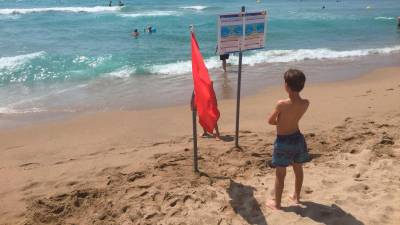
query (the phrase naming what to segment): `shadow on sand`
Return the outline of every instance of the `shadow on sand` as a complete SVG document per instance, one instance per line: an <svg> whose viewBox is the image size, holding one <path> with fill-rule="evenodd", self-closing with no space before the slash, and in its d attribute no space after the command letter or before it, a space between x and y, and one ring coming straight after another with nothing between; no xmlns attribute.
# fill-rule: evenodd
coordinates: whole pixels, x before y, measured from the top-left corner
<svg viewBox="0 0 400 225"><path fill-rule="evenodd" d="M234 141L234 136L230 135L222 135L224 136L220 136L221 140L225 142L230 142Z"/></svg>
<svg viewBox="0 0 400 225"><path fill-rule="evenodd" d="M254 192L255 188L238 183L230 179L230 185L227 191L231 199L230 203L235 213L239 215L250 224L267 225L266 219L263 213L260 208L260 205L254 196Z"/></svg>
<svg viewBox="0 0 400 225"><path fill-rule="evenodd" d="M346 212L339 207L335 203L329 206L307 201L301 202L302 205L286 207L282 208L283 211L288 212L293 212L303 217L307 217L317 222L322 223L328 225L338 225L336 224L345 225L364 225L364 223L358 220L352 215Z"/></svg>
<svg viewBox="0 0 400 225"><path fill-rule="evenodd" d="M230 135L221 135L220 138L223 142L230 142L234 141L234 136ZM204 135L206 136L201 136L201 138L214 139L216 138L212 135Z"/></svg>

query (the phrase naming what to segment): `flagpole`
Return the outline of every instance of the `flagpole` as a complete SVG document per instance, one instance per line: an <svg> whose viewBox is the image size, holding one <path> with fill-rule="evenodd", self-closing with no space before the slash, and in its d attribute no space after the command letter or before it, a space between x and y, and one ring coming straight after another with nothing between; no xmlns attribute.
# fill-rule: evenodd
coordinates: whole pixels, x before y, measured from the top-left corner
<svg viewBox="0 0 400 225"><path fill-rule="evenodd" d="M197 173L199 172L198 167L198 156L197 137L197 113L196 108L194 103L195 99L194 101L195 95L193 90L191 101L192 118L193 130L193 148L194 152L193 156L194 162L194 172Z"/></svg>
<svg viewBox="0 0 400 225"><path fill-rule="evenodd" d="M238 148L239 148L239 126L240 108L241 83L242 65L242 51L240 48L239 57L238 73L237 90L237 95L236 114L236 121L235 140L235 147ZM245 11L245 6L242 6L241 11L242 15ZM245 23L243 23L243 32L245 32ZM246 33L243 33L243 37L245 34Z"/></svg>
<svg viewBox="0 0 400 225"><path fill-rule="evenodd" d="M191 103L192 118L193 134L193 149L194 171L195 173L199 173L198 164L198 155L197 136L197 110L195 104L195 95L194 91L192 92ZM190 25L190 32L192 35L193 31L193 25Z"/></svg>

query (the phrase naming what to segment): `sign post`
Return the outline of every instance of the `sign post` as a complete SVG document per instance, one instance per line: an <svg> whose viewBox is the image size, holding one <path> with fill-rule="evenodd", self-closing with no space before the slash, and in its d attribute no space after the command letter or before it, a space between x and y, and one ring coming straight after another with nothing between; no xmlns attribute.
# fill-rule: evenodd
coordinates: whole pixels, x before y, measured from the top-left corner
<svg viewBox="0 0 400 225"><path fill-rule="evenodd" d="M235 139L235 147L239 148L239 134L240 102L241 83L242 67L242 52L248 50L262 49L265 45L266 31L266 23L267 15L266 11L254 12L246 13L243 5L240 14L228 14L220 15L218 21L218 51L219 55L234 53L238 52L239 54L238 72L237 95L236 116Z"/></svg>
<svg viewBox="0 0 400 225"><path fill-rule="evenodd" d="M235 136L235 147L238 148L239 148L239 127L240 109L240 103L241 83L242 65L242 50L240 47L239 56L238 71L237 90L237 96L236 113L236 117ZM245 7L243 5L241 9L242 17L245 11ZM243 31L245 28L245 26L243 26Z"/></svg>

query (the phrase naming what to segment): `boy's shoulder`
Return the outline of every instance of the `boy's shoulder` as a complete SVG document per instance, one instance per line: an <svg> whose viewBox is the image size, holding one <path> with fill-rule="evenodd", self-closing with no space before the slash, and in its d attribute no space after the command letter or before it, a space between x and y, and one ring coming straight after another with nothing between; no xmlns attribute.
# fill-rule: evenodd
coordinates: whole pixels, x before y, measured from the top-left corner
<svg viewBox="0 0 400 225"><path fill-rule="evenodd" d="M282 109L283 108L291 105L292 103L292 102L289 98L287 99L282 99L277 101L277 107L278 109ZM310 102L308 99L301 99L302 106L303 105L307 107L309 106Z"/></svg>
<svg viewBox="0 0 400 225"><path fill-rule="evenodd" d="M290 99L280 99L282 100L278 100L276 106L277 110L280 111L284 109L285 108L290 105L291 102Z"/></svg>
<svg viewBox="0 0 400 225"><path fill-rule="evenodd" d="M290 103L290 99L289 98L287 99L282 99L277 101L277 105L282 105L289 104Z"/></svg>
<svg viewBox="0 0 400 225"><path fill-rule="evenodd" d="M308 106L309 104L310 106L310 101L307 99L302 99L304 104Z"/></svg>

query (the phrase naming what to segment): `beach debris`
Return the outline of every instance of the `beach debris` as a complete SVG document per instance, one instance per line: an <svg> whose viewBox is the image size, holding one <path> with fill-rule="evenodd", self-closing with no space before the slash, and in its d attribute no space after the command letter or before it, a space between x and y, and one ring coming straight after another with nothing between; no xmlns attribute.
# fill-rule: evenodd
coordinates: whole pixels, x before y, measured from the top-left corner
<svg viewBox="0 0 400 225"><path fill-rule="evenodd" d="M386 136L383 136L380 142L379 143L379 144L386 145L393 145L394 143L393 138L385 135Z"/></svg>

